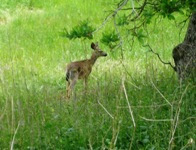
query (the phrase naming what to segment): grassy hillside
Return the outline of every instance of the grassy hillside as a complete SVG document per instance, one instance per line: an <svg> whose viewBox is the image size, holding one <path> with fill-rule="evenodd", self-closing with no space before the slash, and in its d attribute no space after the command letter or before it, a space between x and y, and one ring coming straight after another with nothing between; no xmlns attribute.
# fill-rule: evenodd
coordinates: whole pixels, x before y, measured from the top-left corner
<svg viewBox="0 0 196 150"><path fill-rule="evenodd" d="M64 149L68 150L83 149L159 149L195 149L195 107L196 88L192 83L180 84L172 68L161 63L157 57L146 48L136 41L132 48L129 44L130 39L122 35L124 43L123 48L112 51L100 41L102 36L102 32L114 29L113 20L111 20L102 28L94 33L94 39L90 40L69 40L61 36L61 31L65 28L69 30L81 21L88 19L92 26L99 28L107 15L115 6L116 0L109 1L81 0L74 1L68 0L51 0L47 1L29 0L1 0L0 5L0 149ZM89 78L89 86L86 95L83 92L83 84L80 80L76 86L71 99L67 100L65 96L66 89L65 74L65 70L66 64L72 61L88 58L91 54L90 43L93 41L98 41L101 48L108 53L107 57L98 59ZM171 55L173 47L183 40L187 28L180 29L174 21L164 20L159 20L155 29L153 22L149 27L150 38L147 40L164 61L169 61L173 63ZM121 33L125 33L124 29L119 29ZM182 20L182 16L177 16Z"/></svg>

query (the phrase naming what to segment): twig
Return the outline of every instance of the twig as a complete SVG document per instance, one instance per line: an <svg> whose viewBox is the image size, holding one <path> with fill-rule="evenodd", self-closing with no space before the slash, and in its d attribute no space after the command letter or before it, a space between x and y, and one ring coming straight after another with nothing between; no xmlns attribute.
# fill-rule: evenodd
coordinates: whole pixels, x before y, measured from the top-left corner
<svg viewBox="0 0 196 150"><path fill-rule="evenodd" d="M166 104L159 104L161 105L156 104L158 105L154 105L142 106L143 105L133 106L133 105L130 107L135 108L154 108L161 107L168 106L168 103L164 103ZM116 106L120 109L129 108L127 106Z"/></svg>
<svg viewBox="0 0 196 150"><path fill-rule="evenodd" d="M137 10L136 12L135 10L134 1L132 0L130 0L132 5L132 9L134 13L135 12L137 13Z"/></svg>
<svg viewBox="0 0 196 150"><path fill-rule="evenodd" d="M90 150L94 150L93 149L91 142L91 139L89 138L88 142L89 140L89 144L88 144L90 148Z"/></svg>
<svg viewBox="0 0 196 150"><path fill-rule="evenodd" d="M181 37L182 31L186 24L188 20L190 20L191 15L189 15L189 16L179 23L178 26L182 25L180 28L179 35L179 39Z"/></svg>
<svg viewBox="0 0 196 150"><path fill-rule="evenodd" d="M128 98L126 89L124 83L125 77L123 77L122 80L122 85L126 99L129 110L131 117L134 127L136 126L133 114L130 104Z"/></svg>
<svg viewBox="0 0 196 150"><path fill-rule="evenodd" d="M171 138L170 138L168 150L172 149L171 148L172 142L173 144L174 136L176 131L177 125L178 127L180 113L181 109L180 109L183 97L184 97L184 95L186 92L189 86L188 84L181 96L180 101L179 101L177 110L176 114L174 118L173 125L173 129L171 134Z"/></svg>
<svg viewBox="0 0 196 150"><path fill-rule="evenodd" d="M126 81L129 83L134 87L138 89L139 90L140 90L142 89L130 81Z"/></svg>
<svg viewBox="0 0 196 150"><path fill-rule="evenodd" d="M118 129L114 143L114 145L116 145L119 133L120 129L119 125L118 128Z"/></svg>
<svg viewBox="0 0 196 150"><path fill-rule="evenodd" d="M14 133L14 135L11 143L10 150L13 150L14 149L14 145L15 137L19 128L20 124L20 120L18 124L18 125Z"/></svg>
<svg viewBox="0 0 196 150"><path fill-rule="evenodd" d="M153 85L153 86L161 96L172 108L172 105L165 97L155 85L152 80L150 80L152 85Z"/></svg>
<svg viewBox="0 0 196 150"><path fill-rule="evenodd" d="M126 99L129 110L132 120L134 129L132 137L130 144L129 150L130 149L131 149L134 139L135 135L136 127L136 125L132 110L129 102L126 89L124 84L125 78L124 76L122 79L122 85Z"/></svg>
<svg viewBox="0 0 196 150"><path fill-rule="evenodd" d="M97 100L99 105L102 107L111 118L114 119L114 118L105 107L101 104L99 100Z"/></svg>
<svg viewBox="0 0 196 150"><path fill-rule="evenodd" d="M108 21L110 19L114 17L115 17L119 10L120 10L127 4L128 0L124 0L122 4L120 4L120 6L112 13L107 16L104 21L101 25L101 26L96 29L93 33L94 33L100 30Z"/></svg>
<svg viewBox="0 0 196 150"><path fill-rule="evenodd" d="M116 31L118 35L118 37L120 40L120 41L116 48L117 50L120 46L121 48L121 54L122 60L124 58L123 53L122 47L123 43L123 41L117 26L116 19L114 17L114 26Z"/></svg>
<svg viewBox="0 0 196 150"><path fill-rule="evenodd" d="M185 146L184 146L179 150L184 150L185 149L191 145L193 145L195 143L193 139L191 138L190 138Z"/></svg>
<svg viewBox="0 0 196 150"><path fill-rule="evenodd" d="M6 103L2 113L0 116L0 121L4 119L3 118L6 112L7 108L7 100L6 98Z"/></svg>
<svg viewBox="0 0 196 150"><path fill-rule="evenodd" d="M133 0L131 0L132 4L132 6L133 12L131 13L135 12L138 14L133 18L132 17L131 21L135 21L139 16L140 18L140 16L142 13L147 3L147 0L145 0L141 7L139 9L139 13L137 13L137 11L135 11L134 3Z"/></svg>
<svg viewBox="0 0 196 150"><path fill-rule="evenodd" d="M179 124L183 123L188 120L196 120L196 117L190 117L186 118L186 119L181 121Z"/></svg>
<svg viewBox="0 0 196 150"><path fill-rule="evenodd" d="M141 116L139 117L147 121L156 122L165 122L169 121L170 122L174 120L172 119L149 119Z"/></svg>
<svg viewBox="0 0 196 150"><path fill-rule="evenodd" d="M157 55L157 56L162 63L166 65L170 65L174 70L175 72L176 70L176 68L170 63L172 62L165 62L161 59L159 54L153 51L153 50L149 44L145 45L142 46L147 47L150 49L150 53L151 52L156 55Z"/></svg>

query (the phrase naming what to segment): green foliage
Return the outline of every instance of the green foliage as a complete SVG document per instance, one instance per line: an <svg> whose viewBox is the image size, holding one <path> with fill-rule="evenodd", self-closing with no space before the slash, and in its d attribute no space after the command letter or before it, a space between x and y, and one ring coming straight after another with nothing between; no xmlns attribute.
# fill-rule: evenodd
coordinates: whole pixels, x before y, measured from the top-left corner
<svg viewBox="0 0 196 150"><path fill-rule="evenodd" d="M145 17L145 22L146 24L150 24L154 15L154 14L153 10L149 9L145 9L143 13L144 19Z"/></svg>
<svg viewBox="0 0 196 150"><path fill-rule="evenodd" d="M93 39L93 34L92 34L95 30L95 28L89 25L89 21L87 20L80 22L79 25L76 26L72 28L73 29L69 32L68 33L67 29L64 28L63 32L60 34L64 37L66 37L71 40L72 39L80 38L84 38Z"/></svg>
<svg viewBox="0 0 196 150"><path fill-rule="evenodd" d="M164 17L166 17L171 20L175 20L175 18L173 14L175 12L183 13L184 8L185 9L191 12L195 11L196 7L196 3L191 0L163 0L159 1L156 3L152 3L156 6L155 7L150 9L153 10L153 8L156 15L157 13L163 16Z"/></svg>
<svg viewBox="0 0 196 150"><path fill-rule="evenodd" d="M107 46L111 49L115 48L117 46L117 42L120 40L118 34L113 30L114 31L110 31L103 33L102 34L101 42Z"/></svg>
<svg viewBox="0 0 196 150"><path fill-rule="evenodd" d="M120 26L128 25L129 24L128 17L128 15L127 17L124 13L124 15L118 17L117 21L117 25Z"/></svg>
<svg viewBox="0 0 196 150"><path fill-rule="evenodd" d="M144 39L147 38L145 31L145 29L144 31L141 27L141 29L138 29L134 32L132 32L132 36L137 38L137 39L143 46L145 44Z"/></svg>

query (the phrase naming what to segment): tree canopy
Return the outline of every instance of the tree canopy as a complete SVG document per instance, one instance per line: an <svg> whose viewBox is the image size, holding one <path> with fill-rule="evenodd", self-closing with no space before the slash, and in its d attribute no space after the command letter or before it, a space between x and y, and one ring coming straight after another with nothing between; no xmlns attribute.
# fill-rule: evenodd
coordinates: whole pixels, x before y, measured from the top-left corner
<svg viewBox="0 0 196 150"><path fill-rule="evenodd" d="M93 38L93 33L97 31L104 26L110 19L114 19L114 26L115 30L108 31L102 34L101 42L106 45L111 49L121 46L123 42L120 31L119 31L118 27L124 27L125 31L127 31L127 36L131 36L133 43L135 38L144 46L148 46L151 52L157 55L162 63L170 65L177 73L182 75L183 69L180 69L176 60L176 59L182 59L182 62L186 62L183 66L185 67L180 66L180 68L184 68L184 69L189 68L190 71L195 66L194 61L190 63L187 59L194 60L195 58L195 53L193 49L195 49L194 40L190 40L193 42L188 45L193 45L191 48L191 55L186 50L187 56L182 55L178 55L179 51L177 52L173 52L173 58L176 66L173 66L170 62L166 62L162 61L158 53L154 52L148 43L144 42L144 39L149 37L148 36L147 26L153 22L158 18L164 19L166 18L170 20L176 20L176 14L180 14L185 16L183 21L181 23L185 24L192 16L194 22L194 15L193 15L196 11L196 4L195 0L122 0L116 3L114 10L110 10L108 14L100 27L96 29L88 24L88 21L81 23L77 26L72 28L72 29L69 33L65 28L64 33L67 38L72 39L78 38L91 39ZM193 33L188 31L196 31L193 29L188 29L187 31L186 37L196 37ZM188 28L195 28L195 24L192 22ZM190 64L191 68L186 66ZM186 47L181 51L185 51ZM188 35L192 33L194 35ZM193 56L191 58L188 55Z"/></svg>
<svg viewBox="0 0 196 150"><path fill-rule="evenodd" d="M132 1L126 0L122 0L117 4L117 8L113 11L111 13L106 19L106 20L112 17L114 17L116 17L116 20L116 25L119 26L127 25L133 23L129 29L132 35L137 36L139 40L144 36L142 32L141 28L150 23L155 16L158 17L166 18L175 20L175 18L174 13L178 13L182 14L186 16L186 18L184 22L187 21L191 14L196 11L196 2L193 0L144 0L140 1L130 0ZM124 12L122 13L124 14L119 17L117 17L115 16L117 16L119 12Z"/></svg>

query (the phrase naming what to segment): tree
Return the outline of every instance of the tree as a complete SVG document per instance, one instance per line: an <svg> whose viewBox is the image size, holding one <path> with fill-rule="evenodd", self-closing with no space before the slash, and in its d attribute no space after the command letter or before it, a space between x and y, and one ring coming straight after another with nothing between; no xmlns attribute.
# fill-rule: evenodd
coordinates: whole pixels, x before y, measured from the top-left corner
<svg viewBox="0 0 196 150"><path fill-rule="evenodd" d="M181 81L182 80L186 77L189 76L190 76L194 79L196 75L196 12L193 12L190 20L186 35L184 41L178 45L173 49L173 57L175 64L175 70L177 73Z"/></svg>
<svg viewBox="0 0 196 150"><path fill-rule="evenodd" d="M112 11L112 13L106 18L104 23L111 18L114 18L116 26L120 25L121 26L132 23L131 28L129 28L129 33L133 36L137 37L137 39L141 41L145 36L143 32L143 28L147 26L151 22L155 16L158 17L166 18L175 20L175 16L172 14L175 12L183 14L188 18L183 22L190 20L187 32L184 41L178 45L173 49L173 58L176 66L172 66L171 63L165 63L171 65L172 67L177 73L180 80L184 80L186 77L191 76L194 80L196 73L196 17L196 0L123 0L118 3L116 10ZM117 19L117 15L120 11L124 11L126 15L124 15L119 19ZM131 2L131 6L130 3L128 3Z"/></svg>

